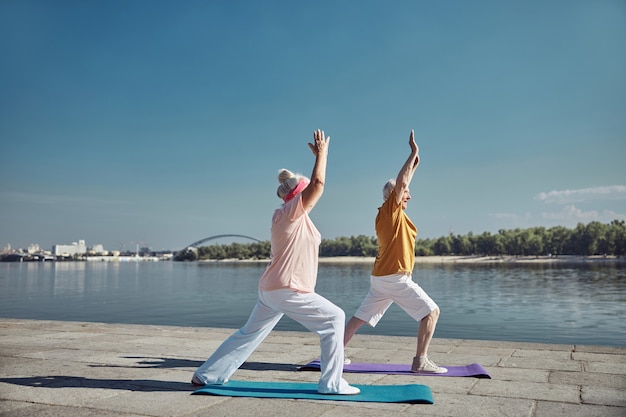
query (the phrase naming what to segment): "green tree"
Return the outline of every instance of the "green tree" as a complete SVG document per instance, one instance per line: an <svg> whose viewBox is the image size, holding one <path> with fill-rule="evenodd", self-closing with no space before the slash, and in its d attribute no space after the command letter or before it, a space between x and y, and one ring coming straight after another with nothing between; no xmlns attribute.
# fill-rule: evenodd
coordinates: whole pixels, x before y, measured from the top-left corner
<svg viewBox="0 0 626 417"><path fill-rule="evenodd" d="M609 233L608 233L611 244L612 250L611 254L617 256L626 256L626 222L623 220L613 220L610 224Z"/></svg>
<svg viewBox="0 0 626 417"><path fill-rule="evenodd" d="M415 255L420 256L430 256L434 255L434 241L430 239L416 239Z"/></svg>
<svg viewBox="0 0 626 417"><path fill-rule="evenodd" d="M484 232L475 238L476 243L475 245L476 249L476 253L484 255L494 255L496 252L496 240L494 236L489 232Z"/></svg>
<svg viewBox="0 0 626 417"><path fill-rule="evenodd" d="M526 255L537 256L537 257L544 254L544 242L543 238L545 234L545 229L541 228L534 228L536 229L531 229L526 237L525 246L526 246L524 251Z"/></svg>
<svg viewBox="0 0 626 417"><path fill-rule="evenodd" d="M377 250L377 244L376 240L370 237L363 235L359 235L359 236L351 238L351 243L350 256L376 256Z"/></svg>
<svg viewBox="0 0 626 417"><path fill-rule="evenodd" d="M452 254L459 255L467 256L472 254L472 243L468 236L464 236L460 235L454 236L450 235L449 237L451 246L450 251Z"/></svg>
<svg viewBox="0 0 626 417"><path fill-rule="evenodd" d="M550 229L548 233L546 248L546 253L551 254L555 256L566 254L567 249L570 244L572 233L571 229L568 229L562 226L558 226Z"/></svg>
<svg viewBox="0 0 626 417"><path fill-rule="evenodd" d="M448 237L439 237L434 244L434 254L439 256L448 255L451 253L451 244L450 240L452 240Z"/></svg>

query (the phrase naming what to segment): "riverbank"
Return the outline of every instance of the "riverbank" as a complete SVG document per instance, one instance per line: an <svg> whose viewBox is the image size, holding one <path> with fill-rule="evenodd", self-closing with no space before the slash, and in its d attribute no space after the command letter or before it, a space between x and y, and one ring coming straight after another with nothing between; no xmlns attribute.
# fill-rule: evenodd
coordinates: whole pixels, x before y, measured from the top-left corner
<svg viewBox="0 0 626 417"><path fill-rule="evenodd" d="M622 264L626 265L626 258L611 256L574 256L565 255L561 256L468 256L416 256L415 261L416 264L512 264L516 263L527 264L586 264L591 263L618 264ZM319 263L357 263L374 264L375 257L341 256L335 257L319 257ZM266 263L269 259L254 260L250 259L244 260L226 259L224 260L204 260L199 262L249 262Z"/></svg>
<svg viewBox="0 0 626 417"><path fill-rule="evenodd" d="M480 363L493 379L371 374L343 374L350 383L362 385L424 384L431 389L435 404L390 404L320 400L262 399L190 395L194 389L190 383L193 372L234 330L204 327L158 326L78 322L0 319L0 415L23 416L44 415L53 417L114 416L276 416L329 417L346 415L388 417L431 416L466 417L534 416L539 417L626 416L626 349L599 346L563 345L434 338L429 353L435 362L448 366ZM320 373L298 371L298 367L319 356L319 337L309 332L273 331L231 378L238 381L316 382ZM371 336L357 333L345 353L355 362L386 363L408 363L414 354L416 337Z"/></svg>
<svg viewBox="0 0 626 417"><path fill-rule="evenodd" d="M619 258L612 256L587 256L541 256L537 257L533 256L415 256L415 264L448 264L475 263L479 264L502 263L558 263L562 264L569 263L574 264L597 263L619 263L626 264L626 258ZM375 258L371 257L320 257L320 262L354 262L373 263Z"/></svg>

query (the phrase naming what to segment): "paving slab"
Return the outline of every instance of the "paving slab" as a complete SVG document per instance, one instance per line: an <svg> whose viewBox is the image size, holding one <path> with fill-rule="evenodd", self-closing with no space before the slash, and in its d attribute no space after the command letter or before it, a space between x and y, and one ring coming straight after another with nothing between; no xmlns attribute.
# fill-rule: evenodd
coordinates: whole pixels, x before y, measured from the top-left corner
<svg viewBox="0 0 626 417"><path fill-rule="evenodd" d="M422 384L430 386L435 401L434 405L219 397L191 395L194 389L189 382L194 371L235 329L4 319L0 318L0 416L153 416L157 417L236 416L269 416L334 417L350 415L367 417L408 416L490 417L494 416L553 417L626 416L626 348L456 339L433 339L430 355L437 363L455 365L479 362L491 373L492 379L436 377L409 375L343 374L353 384ZM299 366L319 357L319 338L312 333L273 331L232 377L239 380L317 382L319 373L298 371ZM354 362L410 363L415 350L415 338L365 335L357 334L345 352Z"/></svg>

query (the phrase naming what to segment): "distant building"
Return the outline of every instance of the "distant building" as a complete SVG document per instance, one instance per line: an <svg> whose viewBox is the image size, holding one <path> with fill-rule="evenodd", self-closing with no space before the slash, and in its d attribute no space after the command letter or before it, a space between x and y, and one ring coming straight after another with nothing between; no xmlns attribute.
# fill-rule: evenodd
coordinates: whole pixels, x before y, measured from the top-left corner
<svg viewBox="0 0 626 417"><path fill-rule="evenodd" d="M152 253L152 249L149 247L141 247L138 252L139 255L143 256L147 256L151 254Z"/></svg>
<svg viewBox="0 0 626 417"><path fill-rule="evenodd" d="M53 254L56 256L69 256L87 254L87 248L84 240L79 240L78 242L74 242L70 245L53 245Z"/></svg>
<svg viewBox="0 0 626 417"><path fill-rule="evenodd" d="M107 252L104 248L102 244L97 244L90 248L90 253L104 255L102 254L107 254Z"/></svg>
<svg viewBox="0 0 626 417"><path fill-rule="evenodd" d="M30 244L27 249L27 253L31 254L40 252L40 248L38 244Z"/></svg>

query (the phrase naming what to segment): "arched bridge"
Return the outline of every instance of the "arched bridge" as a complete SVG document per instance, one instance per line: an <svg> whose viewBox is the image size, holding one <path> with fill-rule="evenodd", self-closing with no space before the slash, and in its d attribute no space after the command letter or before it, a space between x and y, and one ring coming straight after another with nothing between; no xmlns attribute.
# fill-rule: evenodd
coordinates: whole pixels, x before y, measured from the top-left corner
<svg viewBox="0 0 626 417"><path fill-rule="evenodd" d="M243 238L251 240L258 242L262 242L262 241L253 237L243 235L233 234L227 234L223 235L218 235L205 238L186 246L186 248L195 247L197 247L209 241L218 239L223 238L230 238L232 237Z"/></svg>

